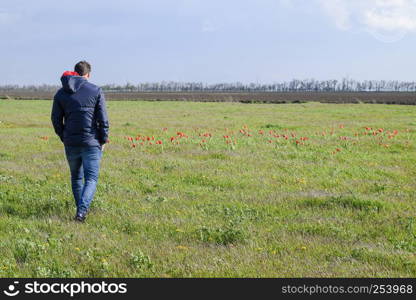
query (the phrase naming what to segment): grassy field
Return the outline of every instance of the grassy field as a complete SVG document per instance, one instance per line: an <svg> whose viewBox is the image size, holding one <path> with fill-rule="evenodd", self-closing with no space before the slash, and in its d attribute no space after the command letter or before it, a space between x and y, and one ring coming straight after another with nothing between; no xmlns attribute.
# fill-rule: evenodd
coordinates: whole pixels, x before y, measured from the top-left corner
<svg viewBox="0 0 416 300"><path fill-rule="evenodd" d="M416 277L416 217L415 213L416 141L416 106L311 103L275 105L264 104L165 102L107 102L110 121L110 141L103 155L98 188L91 212L85 225L72 221L75 210L70 187L69 171L61 142L54 134L50 121L51 101L0 101L0 277L105 277L110 276L133 277L410 277Z"/></svg>

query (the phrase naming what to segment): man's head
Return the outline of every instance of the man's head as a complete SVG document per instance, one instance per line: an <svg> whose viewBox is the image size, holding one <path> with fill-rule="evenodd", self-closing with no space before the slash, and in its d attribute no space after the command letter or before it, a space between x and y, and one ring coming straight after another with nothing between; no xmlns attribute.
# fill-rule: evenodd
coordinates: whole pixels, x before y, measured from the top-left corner
<svg viewBox="0 0 416 300"><path fill-rule="evenodd" d="M91 66L88 62L84 61L80 61L75 65L74 70L76 72L80 75L78 76L84 76L82 77L88 78L90 77L91 67Z"/></svg>

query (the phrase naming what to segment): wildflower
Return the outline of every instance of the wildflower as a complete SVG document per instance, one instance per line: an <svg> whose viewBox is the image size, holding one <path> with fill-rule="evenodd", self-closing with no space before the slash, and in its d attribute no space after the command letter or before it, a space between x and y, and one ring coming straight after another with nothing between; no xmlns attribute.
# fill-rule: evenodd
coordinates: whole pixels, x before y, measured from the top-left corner
<svg viewBox="0 0 416 300"><path fill-rule="evenodd" d="M335 151L332 152L332 154L336 154L337 152L341 152L341 149L340 148L336 148Z"/></svg>
<svg viewBox="0 0 416 300"><path fill-rule="evenodd" d="M306 180L303 178L299 178L298 180L297 178L297 182L302 184L306 184Z"/></svg>

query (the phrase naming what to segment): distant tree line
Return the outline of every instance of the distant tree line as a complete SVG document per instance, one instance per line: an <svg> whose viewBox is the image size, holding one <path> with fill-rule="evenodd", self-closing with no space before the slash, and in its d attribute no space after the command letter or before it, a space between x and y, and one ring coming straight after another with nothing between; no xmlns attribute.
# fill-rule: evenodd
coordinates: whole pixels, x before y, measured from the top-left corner
<svg viewBox="0 0 416 300"><path fill-rule="evenodd" d="M107 84L102 86L104 91L119 92L416 92L416 81L380 80L369 80L359 81L345 78L341 80L324 80L306 79L302 80L294 79L290 81L266 84L256 83L251 83L245 84L240 82L232 83L224 83L208 84L200 82L181 82L167 81L135 84L127 83L123 85L113 84ZM45 85L0 85L0 92L15 91L19 90L35 92L49 92L56 91L60 86L43 84Z"/></svg>
<svg viewBox="0 0 416 300"><path fill-rule="evenodd" d="M15 91L39 92L53 92L60 88L60 86L54 85L49 85L45 84L39 85L22 85L8 84L6 85L0 85L0 92Z"/></svg>

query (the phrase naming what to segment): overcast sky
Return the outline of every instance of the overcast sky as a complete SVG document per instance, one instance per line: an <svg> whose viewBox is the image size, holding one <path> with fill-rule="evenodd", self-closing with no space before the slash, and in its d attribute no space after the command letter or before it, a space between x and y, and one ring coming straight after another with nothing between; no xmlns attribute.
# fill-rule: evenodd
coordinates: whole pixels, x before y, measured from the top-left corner
<svg viewBox="0 0 416 300"><path fill-rule="evenodd" d="M63 1L49 0L17 0L9 1L1 0L0 5L0 84L58 84L60 75L64 70L72 69L75 62L85 59L93 65L92 81L98 84L171 80L176 81L231 82L272 82L288 80L294 78L339 79L346 76L357 79L385 79L414 80L416 73L415 51L416 47L416 0L145 0L120 0L116 1L82 0Z"/></svg>

